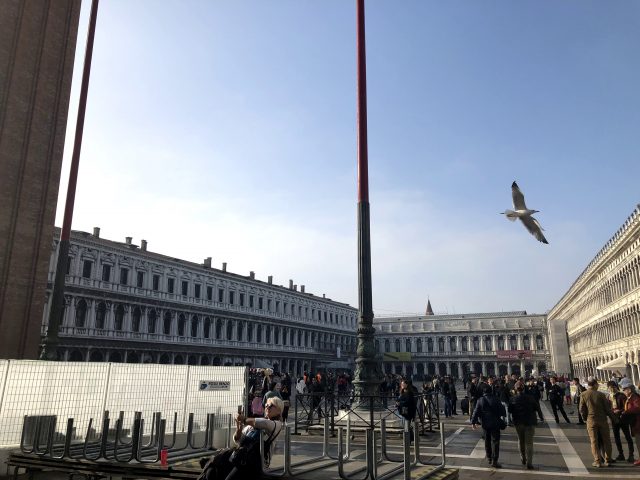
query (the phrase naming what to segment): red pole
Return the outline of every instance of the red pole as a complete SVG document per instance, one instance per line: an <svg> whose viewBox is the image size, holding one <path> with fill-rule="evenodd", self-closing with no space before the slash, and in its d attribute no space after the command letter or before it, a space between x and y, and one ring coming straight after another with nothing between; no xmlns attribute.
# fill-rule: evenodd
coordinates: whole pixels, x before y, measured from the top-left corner
<svg viewBox="0 0 640 480"><path fill-rule="evenodd" d="M65 306L64 301L64 291L67 261L70 245L70 237L74 206L84 125L87 98L98 8L99 0L92 0L82 79L73 151L72 156L62 229L58 249L58 255L49 316L47 332L43 341L40 359L56 360L59 329L63 319Z"/></svg>
<svg viewBox="0 0 640 480"><path fill-rule="evenodd" d="M357 155L358 161L358 202L369 202L368 171L368 153L367 130L367 103L366 80L366 60L365 27L364 0L357 0L357 111L357 130L358 138L357 147L358 151Z"/></svg>

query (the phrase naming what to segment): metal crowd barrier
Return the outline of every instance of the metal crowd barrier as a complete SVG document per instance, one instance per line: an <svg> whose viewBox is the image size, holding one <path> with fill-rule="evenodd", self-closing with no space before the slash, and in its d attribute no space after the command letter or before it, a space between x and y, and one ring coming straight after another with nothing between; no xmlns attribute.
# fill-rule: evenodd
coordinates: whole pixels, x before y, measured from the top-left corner
<svg viewBox="0 0 640 480"><path fill-rule="evenodd" d="M265 476L275 478L287 476L293 477L319 470L333 470L337 464L338 473L343 480L386 480L402 472L404 480L411 480L411 470L418 466L429 466L431 470L412 480L424 480L446 467L446 456L445 427L441 422L437 427L440 434L440 464L433 465L421 457L420 437L417 431L414 436L412 452L410 422L403 422L402 439L402 457L398 459L391 456L388 451L386 418L382 418L378 421L367 424L365 428L365 466L349 472L345 468L350 462L353 451L351 444L352 430L351 416L346 418L346 426L338 426L337 456L332 456L329 451L331 434L330 419L327 415L324 419L322 453L316 457L293 463L291 457L292 430L296 425L284 425L284 437L283 466L277 469L265 469ZM261 438L261 455L264 453L263 439ZM379 471L384 467L389 467L383 472Z"/></svg>
<svg viewBox="0 0 640 480"><path fill-rule="evenodd" d="M319 393L297 394L295 398L293 415L294 419L294 435L299 435L299 430L322 424L320 414L316 423L316 414L322 412L322 417L330 419L331 436L335 435L335 430L337 423L343 420L345 416L344 412L351 413L356 410L369 412L369 420L361 415L361 420L374 424L374 412L385 411L387 416L396 415L396 396L362 396L355 399L352 393L343 395L332 393ZM418 404L418 415L420 426L420 433L432 432L438 429L440 424L440 408L439 395L435 392L432 393L420 394L416 396Z"/></svg>
<svg viewBox="0 0 640 480"><path fill-rule="evenodd" d="M92 438L94 420L90 419L84 440L75 440L74 418L68 418L63 442L56 442L57 416L36 417L24 416L20 447L21 453L59 460L77 460L82 459L92 462L104 460L120 463L137 463L148 464L160 462L163 454L174 459L201 455L213 448L214 434L216 418L215 414L207 414L204 436L201 442L196 442L194 414L189 414L187 431L182 445L177 445L177 413L174 414L170 444L165 443L166 435L166 419L161 418L161 412L154 412L148 436L148 442L144 443L145 435L145 420L140 412L135 412L129 440L123 438L124 412L120 412L119 416L115 421L115 430L110 430L111 422L109 411L104 411L100 433L97 439ZM226 446L230 446L230 435L233 420L231 415L226 415L228 434L226 438ZM26 437L31 437L30 444Z"/></svg>
<svg viewBox="0 0 640 480"><path fill-rule="evenodd" d="M72 417L67 422L64 443L57 443L53 440L56 429L56 417L35 418L25 417L20 448L24 454L34 454L37 458L75 461L81 459L89 460L88 465L104 466L106 461L111 464L142 464L157 463L165 451L180 459L211 454L205 450L212 448L215 417L212 413L207 416L207 423L203 441L196 442L194 431L194 415L189 414L189 424L184 442L176 446L176 418L174 414L173 437L170 445L165 444L166 422L159 413L153 415L148 442L144 444L144 420L140 412L135 412L130 441L122 438L124 413L122 411L116 421L115 435L109 429L110 421L109 412L105 412L102 421L102 430L97 440L91 441L91 421L83 442L73 443L74 430ZM402 433L402 458L393 457L388 451L387 424L385 417L365 425L365 465L349 472L345 469L352 461L353 450L351 445L352 429L351 416L345 419L346 426L338 426L337 456L332 456L330 452L330 416L324 418L322 452L319 456L293 463L291 445L293 425L284 424L284 440L283 463L279 469L265 469L265 476L273 478L294 477L318 470L333 470L336 466L341 480L385 480L402 472L404 480L411 480L411 470L418 466L429 466L432 470L412 480L423 480L446 467L445 425L439 423L441 462L434 466L421 458L420 434L414 435L412 452L410 422L404 421ZM228 424L229 430L226 440L229 446L232 420L229 414ZM261 434L260 453L264 459L264 440ZM26 437L32 435L32 443L27 442Z"/></svg>

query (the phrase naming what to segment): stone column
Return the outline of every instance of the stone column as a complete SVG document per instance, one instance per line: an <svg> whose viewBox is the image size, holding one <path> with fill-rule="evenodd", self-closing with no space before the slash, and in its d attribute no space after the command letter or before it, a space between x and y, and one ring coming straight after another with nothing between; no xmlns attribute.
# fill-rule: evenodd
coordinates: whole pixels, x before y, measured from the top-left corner
<svg viewBox="0 0 640 480"><path fill-rule="evenodd" d="M70 300L67 304L65 310L65 316L66 326L71 327L75 326L76 309L76 305L77 297L70 297Z"/></svg>
<svg viewBox="0 0 640 480"><path fill-rule="evenodd" d="M521 360L520 365L520 375L524 377L525 373L525 364L524 360Z"/></svg>
<svg viewBox="0 0 640 480"><path fill-rule="evenodd" d="M507 363L507 372L510 376L512 372L511 366L511 362L509 360Z"/></svg>
<svg viewBox="0 0 640 480"><path fill-rule="evenodd" d="M498 376L499 376L499 372L498 363L496 360L494 363L494 367L495 375Z"/></svg>
<svg viewBox="0 0 640 480"><path fill-rule="evenodd" d="M486 362L484 361L481 362L482 366L482 375L485 376L487 375L487 371Z"/></svg>

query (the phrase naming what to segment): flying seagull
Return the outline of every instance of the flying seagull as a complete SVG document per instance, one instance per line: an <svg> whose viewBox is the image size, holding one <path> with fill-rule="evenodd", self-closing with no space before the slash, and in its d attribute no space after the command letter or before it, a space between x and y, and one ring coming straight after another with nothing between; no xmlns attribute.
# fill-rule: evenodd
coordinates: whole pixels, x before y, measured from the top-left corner
<svg viewBox="0 0 640 480"><path fill-rule="evenodd" d="M520 190L515 180L512 184L512 194L514 210L506 210L502 213L511 221L514 221L519 218L527 230L539 241L545 244L549 244L542 232L543 229L539 223L532 215L532 214L540 212L536 210L531 210L526 207L523 193Z"/></svg>

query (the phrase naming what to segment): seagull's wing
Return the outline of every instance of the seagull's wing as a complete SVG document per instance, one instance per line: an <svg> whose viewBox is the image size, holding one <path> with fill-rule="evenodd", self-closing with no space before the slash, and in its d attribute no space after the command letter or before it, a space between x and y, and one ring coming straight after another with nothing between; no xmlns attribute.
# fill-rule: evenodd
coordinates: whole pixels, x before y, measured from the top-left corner
<svg viewBox="0 0 640 480"><path fill-rule="evenodd" d="M512 191L513 205L515 210L526 210L527 208L525 204L524 195L520 190L515 180L512 184Z"/></svg>
<svg viewBox="0 0 640 480"><path fill-rule="evenodd" d="M544 236L542 232L542 228L539 223L534 217L530 216L519 217L526 229L539 241L543 243L548 244L548 242Z"/></svg>

